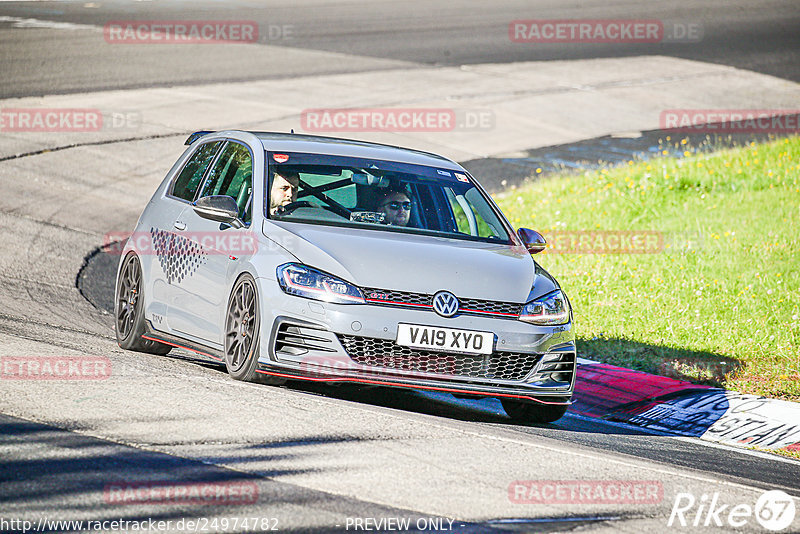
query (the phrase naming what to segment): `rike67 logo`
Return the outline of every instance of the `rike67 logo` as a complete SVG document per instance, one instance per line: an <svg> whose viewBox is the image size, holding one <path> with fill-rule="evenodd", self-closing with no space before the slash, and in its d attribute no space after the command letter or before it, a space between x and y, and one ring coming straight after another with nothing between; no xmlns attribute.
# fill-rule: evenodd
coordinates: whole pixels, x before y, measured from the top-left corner
<svg viewBox="0 0 800 534"><path fill-rule="evenodd" d="M753 518L764 528L770 531L782 531L791 526L795 518L796 508L794 499L783 491L773 490L764 493L758 498L754 506L744 503L734 504L721 502L719 492L711 495L704 494L698 499L690 493L677 493L667 525L671 527L719 527L727 529L736 528L741 528L750 523Z"/></svg>

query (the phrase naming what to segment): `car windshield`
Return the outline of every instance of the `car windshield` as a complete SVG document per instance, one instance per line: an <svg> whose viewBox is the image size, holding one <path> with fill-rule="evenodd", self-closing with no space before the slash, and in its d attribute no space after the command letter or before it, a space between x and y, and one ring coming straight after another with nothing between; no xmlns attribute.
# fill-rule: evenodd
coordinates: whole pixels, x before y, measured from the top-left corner
<svg viewBox="0 0 800 534"><path fill-rule="evenodd" d="M510 243L509 235L495 208L467 174L449 169L377 160L301 153L277 153L267 152L267 217L276 220L294 221L322 225L354 227L388 231L433 235L461 239Z"/></svg>

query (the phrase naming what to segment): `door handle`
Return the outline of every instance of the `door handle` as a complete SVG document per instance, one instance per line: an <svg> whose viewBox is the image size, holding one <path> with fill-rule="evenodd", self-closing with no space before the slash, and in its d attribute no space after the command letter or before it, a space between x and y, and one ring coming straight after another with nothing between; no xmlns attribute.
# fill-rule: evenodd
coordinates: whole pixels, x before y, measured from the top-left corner
<svg viewBox="0 0 800 534"><path fill-rule="evenodd" d="M174 224L174 228L180 231L182 231L186 229L186 223L181 221L175 221Z"/></svg>

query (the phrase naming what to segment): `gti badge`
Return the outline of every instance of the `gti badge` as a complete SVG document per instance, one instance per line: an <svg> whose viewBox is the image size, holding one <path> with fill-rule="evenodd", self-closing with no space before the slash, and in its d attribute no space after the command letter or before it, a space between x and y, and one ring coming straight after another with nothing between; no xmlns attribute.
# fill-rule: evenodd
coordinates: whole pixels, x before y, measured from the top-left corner
<svg viewBox="0 0 800 534"><path fill-rule="evenodd" d="M452 317L457 313L459 306L458 299L451 293L447 291L440 291L435 294L433 298L433 308L436 313L444 317Z"/></svg>

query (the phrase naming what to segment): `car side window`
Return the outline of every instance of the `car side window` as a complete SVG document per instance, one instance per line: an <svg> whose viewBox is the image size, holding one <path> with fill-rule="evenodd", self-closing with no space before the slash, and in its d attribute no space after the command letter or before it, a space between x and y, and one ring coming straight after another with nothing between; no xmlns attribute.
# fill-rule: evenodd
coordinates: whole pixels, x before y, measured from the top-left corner
<svg viewBox="0 0 800 534"><path fill-rule="evenodd" d="M200 197L215 195L227 195L236 200L239 211L239 218L248 223L251 215L249 207L252 195L252 157L247 147L235 142L229 142L210 171L203 187Z"/></svg>
<svg viewBox="0 0 800 534"><path fill-rule="evenodd" d="M470 197L478 194L474 188L467 191L466 195L463 195L450 188L445 187L444 190L454 216L455 228L457 232L479 237L487 238L500 237L496 227L499 223L494 215L489 212L482 213L476 209L477 203L472 201Z"/></svg>
<svg viewBox="0 0 800 534"><path fill-rule="evenodd" d="M173 183L171 194L176 197L189 201L194 200L195 195L204 175L205 171L222 144L222 140L203 144L194 154L189 160Z"/></svg>

